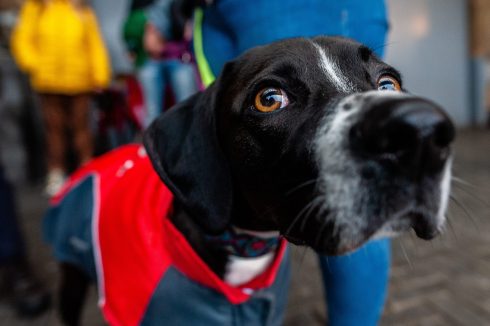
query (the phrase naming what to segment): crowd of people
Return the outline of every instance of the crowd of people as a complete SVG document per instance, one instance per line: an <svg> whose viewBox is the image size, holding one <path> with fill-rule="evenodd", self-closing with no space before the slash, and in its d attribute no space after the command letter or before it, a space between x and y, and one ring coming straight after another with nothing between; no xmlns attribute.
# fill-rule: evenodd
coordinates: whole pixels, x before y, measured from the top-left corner
<svg viewBox="0 0 490 326"><path fill-rule="evenodd" d="M94 136L91 130L90 99L94 94L103 93L110 87L111 79L110 59L93 10L86 1L66 0L31 0L25 2L20 11L18 21L12 35L11 50L19 66L30 78L32 86L38 95L46 133L47 153L47 171L46 193L51 196L58 191L70 169L66 162L67 152L73 147L76 167L88 161L94 154ZM164 39L147 17L147 10L152 5L152 1L133 1L130 6L123 33L127 46L127 54L134 65L133 70L142 90L146 112L143 118L143 127L147 126L171 101L180 101L197 91L197 76L192 65L192 57L190 50L191 29L189 21L175 21L172 27L173 34L171 39ZM122 76L116 70L111 77L115 80L121 80ZM166 100L166 91L170 89L173 100ZM65 137L66 129L71 131L71 139Z"/></svg>
<svg viewBox="0 0 490 326"><path fill-rule="evenodd" d="M374 48L378 55L382 55L384 39L388 28L383 0L315 1L313 6L302 6L301 10L278 12L278 8L294 7L296 0L254 1L208 1L134 0L129 4L119 32L125 43L125 57L132 65L129 70L113 68L117 60L110 46L110 35L101 28L101 17L97 15L97 7L84 0L26 0L22 4L9 42L2 42L9 48L18 66L29 78L32 88L37 95L45 132L47 170L44 190L50 197L58 191L69 173L92 158L100 141L101 117L108 114L99 100L115 89L123 99L125 110L119 115L144 129L162 112L212 82L226 62L254 46L291 36L340 35L354 38ZM329 307L329 319L345 325L354 325L362 319L364 325L376 324L384 303L389 262L389 241L382 240L368 245L362 254L354 254L345 259L341 257L320 257ZM25 271L29 270L20 230L16 221L13 194L9 181L0 174L0 264ZM24 314L36 314L49 307L49 297L30 272L21 280L28 283L15 295L18 311ZM141 101L133 101L135 94L141 94ZM107 123L117 124L117 117ZM28 298L31 305L27 307L24 299ZM99 118L95 118L94 109L99 112ZM1 224L10 225L4 229Z"/></svg>

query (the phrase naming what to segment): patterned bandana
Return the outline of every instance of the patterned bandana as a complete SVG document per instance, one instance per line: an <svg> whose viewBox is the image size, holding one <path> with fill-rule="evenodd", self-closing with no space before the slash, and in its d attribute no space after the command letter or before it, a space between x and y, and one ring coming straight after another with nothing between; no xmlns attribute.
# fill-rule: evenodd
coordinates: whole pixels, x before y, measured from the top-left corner
<svg viewBox="0 0 490 326"><path fill-rule="evenodd" d="M216 236L206 236L207 240L219 246L224 247L229 254L240 257L258 257L275 250L279 244L280 236L262 237L250 233L237 231L233 228L229 228L221 234Z"/></svg>

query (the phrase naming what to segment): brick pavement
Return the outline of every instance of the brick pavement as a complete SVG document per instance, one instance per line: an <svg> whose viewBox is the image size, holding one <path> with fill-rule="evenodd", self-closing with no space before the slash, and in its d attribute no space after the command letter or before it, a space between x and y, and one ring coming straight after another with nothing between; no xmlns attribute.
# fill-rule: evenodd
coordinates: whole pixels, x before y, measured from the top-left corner
<svg viewBox="0 0 490 326"><path fill-rule="evenodd" d="M455 175L471 185L453 182L453 193L458 203L451 201L449 215L450 222L444 235L431 242L426 242L408 234L392 241L393 253L393 265L391 271L391 281L386 308L381 322L381 326L398 325L402 326L423 325L435 326L440 325L490 325L490 131L473 130L460 133L456 148L456 157L454 167ZM321 282L315 255L311 250L303 248L293 248L293 279L291 287L288 311L285 326L305 325L325 325L325 315ZM49 256L49 251L41 243L39 228L40 216L47 203L38 195L39 189L25 189L19 197L19 203L30 248L35 267L43 281L54 290L57 274L56 265ZM20 320L15 317L4 301L0 301L0 325L18 326L59 325L55 313L52 311L34 320ZM95 292L92 288L84 314L84 325L96 326L104 324L97 310Z"/></svg>

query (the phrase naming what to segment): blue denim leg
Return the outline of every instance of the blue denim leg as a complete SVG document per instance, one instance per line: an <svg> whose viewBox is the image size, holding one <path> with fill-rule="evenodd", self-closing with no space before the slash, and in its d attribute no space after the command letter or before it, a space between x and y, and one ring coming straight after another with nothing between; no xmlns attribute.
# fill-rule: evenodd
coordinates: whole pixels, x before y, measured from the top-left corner
<svg viewBox="0 0 490 326"><path fill-rule="evenodd" d="M366 326L377 325L382 312L386 296L390 263L390 240L384 239L370 242L351 254L335 257L320 256L320 265L322 270L325 290L328 306L329 326L354 326L361 325Z"/></svg>
<svg viewBox="0 0 490 326"><path fill-rule="evenodd" d="M315 0L257 0L253 1L235 0L218 1L205 9L202 28L204 53L214 74L218 75L225 62L241 54L252 47L269 43L281 39L300 36L309 37L321 35L342 36L352 38L370 47L380 55L382 51L376 51L383 48L388 25L384 0L347 0L337 1Z"/></svg>
<svg viewBox="0 0 490 326"><path fill-rule="evenodd" d="M196 72L193 66L187 63L183 63L179 60L167 60L165 63L165 77L170 86L175 98L175 101L178 103L184 100L193 94L198 91L198 86L196 77Z"/></svg>
<svg viewBox="0 0 490 326"><path fill-rule="evenodd" d="M374 51L379 57L383 57L386 43L386 38L389 27L387 16L387 12L384 0L344 0L340 13L341 36L348 37L366 45Z"/></svg>
<svg viewBox="0 0 490 326"><path fill-rule="evenodd" d="M12 187L5 178L2 167L0 165L0 265L1 265L11 260L20 259L25 255L24 248L24 244L19 227L16 214L14 196Z"/></svg>
<svg viewBox="0 0 490 326"><path fill-rule="evenodd" d="M165 91L164 65L163 61L159 60L148 59L139 69L137 73L138 78L141 85L145 101L147 111L147 115L145 121L145 127L147 127L162 111L164 101Z"/></svg>

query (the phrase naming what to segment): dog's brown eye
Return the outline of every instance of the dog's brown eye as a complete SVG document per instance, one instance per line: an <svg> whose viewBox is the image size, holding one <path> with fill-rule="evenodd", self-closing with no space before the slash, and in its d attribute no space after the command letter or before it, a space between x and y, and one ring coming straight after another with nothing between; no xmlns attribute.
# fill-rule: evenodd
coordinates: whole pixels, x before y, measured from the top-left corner
<svg viewBox="0 0 490 326"><path fill-rule="evenodd" d="M399 82L398 81L398 80L393 77L388 75L385 75L380 77L377 84L378 84L378 90L383 91L401 91L401 87Z"/></svg>
<svg viewBox="0 0 490 326"><path fill-rule="evenodd" d="M271 112L284 107L289 104L289 100L286 94L282 89L270 87L271 88L265 88L258 92L256 96L254 105L256 109L262 112Z"/></svg>

